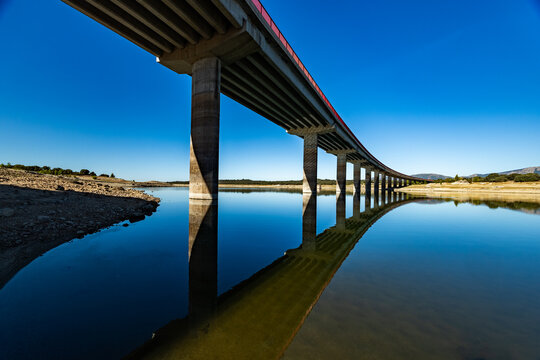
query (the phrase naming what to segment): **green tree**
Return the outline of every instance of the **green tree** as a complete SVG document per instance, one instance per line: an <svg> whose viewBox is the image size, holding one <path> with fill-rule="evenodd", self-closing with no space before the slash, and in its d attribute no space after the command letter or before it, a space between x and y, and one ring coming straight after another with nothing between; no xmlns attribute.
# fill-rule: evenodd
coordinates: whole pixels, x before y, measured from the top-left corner
<svg viewBox="0 0 540 360"><path fill-rule="evenodd" d="M90 173L91 172L87 169L81 169L79 172L80 175L89 175Z"/></svg>
<svg viewBox="0 0 540 360"><path fill-rule="evenodd" d="M114 173L111 173L110 177L112 178L116 178L115 177Z"/></svg>

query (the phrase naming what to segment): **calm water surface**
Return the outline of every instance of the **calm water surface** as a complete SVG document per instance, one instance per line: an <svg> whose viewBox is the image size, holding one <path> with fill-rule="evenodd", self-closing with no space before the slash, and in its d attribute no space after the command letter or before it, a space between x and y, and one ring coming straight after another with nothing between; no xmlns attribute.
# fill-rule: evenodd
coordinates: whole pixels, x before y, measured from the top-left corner
<svg viewBox="0 0 540 360"><path fill-rule="evenodd" d="M163 200L155 215L127 227L118 226L59 246L40 257L16 274L0 291L0 359L117 359L130 354L131 358L290 359L540 359L540 227L539 206L530 204L476 204L395 196L376 207L374 200L346 198L337 202L335 196L319 196L316 201L303 198L301 194L269 192L220 192L219 207L201 203L188 204L187 189L147 189Z"/></svg>

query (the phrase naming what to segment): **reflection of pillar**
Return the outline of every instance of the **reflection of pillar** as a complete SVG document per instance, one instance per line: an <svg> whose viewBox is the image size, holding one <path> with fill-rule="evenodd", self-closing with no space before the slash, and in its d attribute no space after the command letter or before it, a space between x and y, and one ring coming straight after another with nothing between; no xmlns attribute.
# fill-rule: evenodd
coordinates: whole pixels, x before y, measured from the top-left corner
<svg viewBox="0 0 540 360"><path fill-rule="evenodd" d="M189 304L190 318L196 321L202 321L209 318L214 312L217 302L217 234L218 212L217 205L215 201L189 199Z"/></svg>
<svg viewBox="0 0 540 360"><path fill-rule="evenodd" d="M316 224L317 202L317 196L313 194L308 194L304 193L303 198L303 205L302 228L302 249L311 250L316 250Z"/></svg>
<svg viewBox="0 0 540 360"><path fill-rule="evenodd" d="M361 190L361 168L360 164L356 163L355 162L353 166L354 170L353 175L354 193L356 196L360 196Z"/></svg>
<svg viewBox="0 0 540 360"><path fill-rule="evenodd" d="M345 229L346 206L346 197L345 193L341 193L336 195L336 227L339 229Z"/></svg>
<svg viewBox="0 0 540 360"><path fill-rule="evenodd" d="M366 167L365 170L365 194L371 196L371 169Z"/></svg>
<svg viewBox="0 0 540 360"><path fill-rule="evenodd" d="M190 166L189 199L217 199L218 195L219 137L220 96L221 62L216 57L200 59L193 65L192 76L192 101L190 155Z"/></svg>
<svg viewBox="0 0 540 360"><path fill-rule="evenodd" d="M304 172L303 183L303 192L306 193L317 194L317 172L318 138L318 134L306 134L304 137L304 160L303 168Z"/></svg>
<svg viewBox="0 0 540 360"><path fill-rule="evenodd" d="M360 194L355 194L353 197L353 217L355 218L359 218L360 216Z"/></svg>
<svg viewBox="0 0 540 360"><path fill-rule="evenodd" d="M365 196L365 208L364 212L369 210L371 207L371 195L366 193Z"/></svg>
<svg viewBox="0 0 540 360"><path fill-rule="evenodd" d="M387 201L387 196L388 192L385 190L387 189L383 189L382 193L381 194L381 207L384 207L386 205Z"/></svg>
<svg viewBox="0 0 540 360"><path fill-rule="evenodd" d="M336 189L336 193L341 193L345 194L346 192L346 154L337 154L337 164Z"/></svg>

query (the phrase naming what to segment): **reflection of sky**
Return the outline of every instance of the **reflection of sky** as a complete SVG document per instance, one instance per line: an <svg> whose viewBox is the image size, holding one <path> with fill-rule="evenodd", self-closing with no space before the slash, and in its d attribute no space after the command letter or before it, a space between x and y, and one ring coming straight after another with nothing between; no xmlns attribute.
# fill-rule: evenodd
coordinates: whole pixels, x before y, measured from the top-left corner
<svg viewBox="0 0 540 360"><path fill-rule="evenodd" d="M59 359L61 354L67 358L118 358L147 340L153 332L175 318L185 317L188 306L188 213L187 188L148 190L163 200L156 214L128 227L115 227L57 247L24 268L0 291L0 358L18 358L1 352L16 350L26 354L26 358L40 358L34 353L43 350L50 358ZM523 281L522 267L527 266L531 274L538 274L540 247L537 236L540 231L540 223L535 216L505 209L495 210L482 206L447 202L429 205L414 203L396 208L375 223L357 245L338 273L347 273L375 265L399 273L394 275L398 281L401 270L408 282L427 267L433 268L432 278L449 269L448 277L471 270L477 276L486 277L492 270L497 276L512 266L519 281ZM222 293L283 255L286 250L296 248L301 244L302 228L302 194L272 192L239 194L224 192L220 194L218 216L218 292ZM336 223L336 197L331 195L318 197L317 229L318 234ZM347 217L352 216L352 196L347 196ZM493 271L493 264L505 266ZM503 273L511 280L513 273ZM364 198L360 202L363 211Z"/></svg>
<svg viewBox="0 0 540 360"><path fill-rule="evenodd" d="M291 1L266 0L265 5L332 103L365 146L383 162L404 173L435 172L449 175L493 172L538 165L540 147L536 146L540 125L540 49L538 1L479 0L359 1ZM9 2L0 21L0 37L2 44L0 95L0 122L3 133L10 134L0 144L0 162L49 165L75 169L90 168L99 173L106 172L130 179L188 179L191 78L177 75L156 63L154 58L122 38L61 2L19 0ZM302 144L298 138L286 135L283 130L227 98L222 97L220 172L222 178L298 179L302 177ZM321 152L319 166L320 178L335 178L335 157Z"/></svg>

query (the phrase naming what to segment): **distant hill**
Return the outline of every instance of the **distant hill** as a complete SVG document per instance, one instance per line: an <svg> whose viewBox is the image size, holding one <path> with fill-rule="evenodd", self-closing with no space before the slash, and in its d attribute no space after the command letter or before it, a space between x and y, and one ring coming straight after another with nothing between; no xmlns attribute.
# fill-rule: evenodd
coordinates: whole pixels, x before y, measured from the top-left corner
<svg viewBox="0 0 540 360"><path fill-rule="evenodd" d="M533 173L540 174L540 166L535 166L537 167L530 167L513 170L500 172L495 172L502 175L517 174L526 174ZM484 177L490 174L488 173L486 174L473 174L466 177L473 177L477 176Z"/></svg>
<svg viewBox="0 0 540 360"><path fill-rule="evenodd" d="M411 176L430 180L443 180L451 177L443 175L440 174L428 173L425 173L421 174L416 174Z"/></svg>

